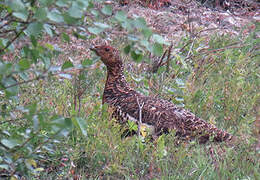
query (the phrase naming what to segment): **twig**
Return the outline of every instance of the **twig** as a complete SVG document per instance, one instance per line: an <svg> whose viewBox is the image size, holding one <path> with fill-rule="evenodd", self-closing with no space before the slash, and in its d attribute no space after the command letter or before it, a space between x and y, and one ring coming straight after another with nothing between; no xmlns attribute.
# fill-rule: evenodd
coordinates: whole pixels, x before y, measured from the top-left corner
<svg viewBox="0 0 260 180"><path fill-rule="evenodd" d="M5 50L19 37L24 31L25 29L26 31L27 26L23 27L19 33L17 33L15 37L11 40L7 42L6 46L1 49L0 50L0 55L3 51L4 53L4 49Z"/></svg>
<svg viewBox="0 0 260 180"><path fill-rule="evenodd" d="M138 137L140 137L140 133L142 121L142 109L144 105L144 102L142 102L141 106L138 98L139 97L136 97L138 106L139 108L139 115L138 128L138 132L137 130Z"/></svg>
<svg viewBox="0 0 260 180"><path fill-rule="evenodd" d="M185 46L186 47L191 43L194 41L190 40L178 51L181 52L184 50Z"/></svg>
<svg viewBox="0 0 260 180"><path fill-rule="evenodd" d="M159 67L162 66L162 62L166 55L167 51L166 49L164 53L165 54L163 54L158 63L159 64L154 65L152 68L152 72L155 73L157 72Z"/></svg>
<svg viewBox="0 0 260 180"><path fill-rule="evenodd" d="M8 21L7 21L2 24L2 26L0 26L0 30L1 29L12 22L12 20ZM1 22L5 20L7 18L12 15L12 13L8 13L5 17L1 18L0 19Z"/></svg>
<svg viewBox="0 0 260 180"><path fill-rule="evenodd" d="M16 152L21 149L35 137L35 135L36 135L40 133L40 130L39 130L30 137L23 142L24 143L20 145L16 148L12 150L12 152Z"/></svg>
<svg viewBox="0 0 260 180"><path fill-rule="evenodd" d="M167 60L166 61L163 65L166 64L166 72L168 73L169 72L169 68L170 60L171 52L173 45L173 44L172 42L168 50Z"/></svg>
<svg viewBox="0 0 260 180"><path fill-rule="evenodd" d="M190 55L185 58L184 61L186 61L186 60L191 58L194 57L206 54L214 53L224 51L228 49L237 48L241 48L246 46L249 44L245 44L240 46L234 45L230 45L222 48L214 49L206 51L206 48L205 50L204 48L205 51L200 51L198 55Z"/></svg>
<svg viewBox="0 0 260 180"><path fill-rule="evenodd" d="M8 13L7 15L6 13L6 16L2 18L0 18L0 21L3 21L4 20L8 17L12 15L12 13Z"/></svg>
<svg viewBox="0 0 260 180"><path fill-rule="evenodd" d="M0 54L6 50L19 36L20 38L20 36L27 28L32 21L29 21L33 14L32 11L30 11L26 21L25 22L24 21L25 25L17 34L16 32L16 36L14 38L7 42L6 46L0 49ZM11 21L8 21L9 24ZM9 15L8 13L7 18Z"/></svg>
<svg viewBox="0 0 260 180"><path fill-rule="evenodd" d="M42 79L45 77L43 76L38 76L38 77L25 81L20 82L4 87L5 88L0 88L0 90L4 90L15 86L21 85L27 83L32 82L36 80Z"/></svg>
<svg viewBox="0 0 260 180"><path fill-rule="evenodd" d="M4 34L12 32L15 32L16 34L16 30L14 29L7 29L9 30L0 31L0 34Z"/></svg>
<svg viewBox="0 0 260 180"><path fill-rule="evenodd" d="M164 65L169 63L170 57L170 53L173 46L172 42L171 44L167 50L166 49L163 55L160 59L158 64L153 66L152 68L152 72L155 73L158 71L159 67L164 66ZM164 59L167 53L168 52L167 58L166 62L163 63L163 59Z"/></svg>
<svg viewBox="0 0 260 180"><path fill-rule="evenodd" d="M194 45L194 43L196 39L196 36L193 40L191 45L187 56L191 56L190 55L192 51L192 49Z"/></svg>

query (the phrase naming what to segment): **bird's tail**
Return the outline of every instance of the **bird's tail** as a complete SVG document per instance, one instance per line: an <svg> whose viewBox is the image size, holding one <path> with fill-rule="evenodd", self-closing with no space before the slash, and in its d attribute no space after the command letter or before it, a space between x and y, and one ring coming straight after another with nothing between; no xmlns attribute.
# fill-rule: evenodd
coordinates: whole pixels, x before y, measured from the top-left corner
<svg viewBox="0 0 260 180"><path fill-rule="evenodd" d="M200 143L204 143L208 141L209 140L211 140L215 142L220 142L224 141L228 142L233 140L234 138L234 136L227 132L218 128L214 125L207 122L199 118L197 120L196 126L197 125L196 129L198 133L198 138Z"/></svg>
<svg viewBox="0 0 260 180"><path fill-rule="evenodd" d="M175 110L175 112L181 120L181 123L179 123L179 128L180 132L184 132L180 134L182 134L187 135L191 137L197 137L200 143L205 143L210 140L217 142L219 142L226 141L226 142L230 141L235 138L229 133L223 130L219 129L214 125L207 122L197 117L192 113L184 109L179 109L177 113Z"/></svg>

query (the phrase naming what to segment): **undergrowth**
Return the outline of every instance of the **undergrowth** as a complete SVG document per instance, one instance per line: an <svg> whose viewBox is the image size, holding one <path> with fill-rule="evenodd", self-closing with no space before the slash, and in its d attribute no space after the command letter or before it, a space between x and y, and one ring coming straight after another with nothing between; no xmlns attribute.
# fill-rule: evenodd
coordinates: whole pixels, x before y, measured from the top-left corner
<svg viewBox="0 0 260 180"><path fill-rule="evenodd" d="M54 178L63 179L73 177L85 179L195 179L256 179L260 177L259 170L259 152L255 151L256 136L253 123L257 114L256 109L259 98L259 80L258 76L259 68L259 56L254 49L257 42L250 37L250 45L246 44L249 39L234 39L224 36L213 36L209 42L208 50L222 48L236 42L241 47L227 48L211 53L198 53L198 47L193 46L194 55L190 62L178 63L182 54L177 54L171 61L171 67L168 73L161 69L156 75L145 72L135 74L136 72L126 72L126 77L128 81L141 89L147 90L149 95L158 95L191 110L199 116L241 138L241 143L234 147L227 147L225 143L200 145L195 142L181 142L174 136L174 132L161 136L156 140L143 142L137 136L121 138L123 128L110 118L106 105L101 105L101 97L105 79L105 73L102 65L95 73L86 74L92 82L85 82L88 87L81 97L81 109L79 113L75 105L74 98L75 92L75 83L71 80L59 80L55 78L38 84L29 91L37 91L24 94L24 102L29 94L39 94L43 96L30 96L29 101L39 97L40 108L47 108L66 117L77 113L86 123L86 136L75 129L62 141L55 145L55 150L43 152L43 159L39 159L39 166L45 169L40 173L29 178L46 179Z"/></svg>

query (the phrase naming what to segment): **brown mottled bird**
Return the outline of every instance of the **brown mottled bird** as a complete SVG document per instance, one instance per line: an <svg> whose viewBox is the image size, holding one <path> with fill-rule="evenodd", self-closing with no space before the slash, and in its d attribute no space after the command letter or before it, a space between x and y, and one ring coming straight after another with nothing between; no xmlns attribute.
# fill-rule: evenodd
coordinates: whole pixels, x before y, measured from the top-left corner
<svg viewBox="0 0 260 180"><path fill-rule="evenodd" d="M176 130L176 135L187 139L197 137L200 143L204 143L212 137L213 141L228 141L232 139L232 135L201 119L186 109L178 107L174 104L168 101L152 97L142 95L130 87L126 81L123 72L124 70L123 63L120 57L118 50L108 45L101 45L91 48L101 59L107 68L107 78L103 95L103 103L107 103L113 110L112 116L116 118L121 123L125 123L129 120L137 122L141 119L142 122L150 126L154 127L154 133L158 135L162 133L167 132L172 129Z"/></svg>

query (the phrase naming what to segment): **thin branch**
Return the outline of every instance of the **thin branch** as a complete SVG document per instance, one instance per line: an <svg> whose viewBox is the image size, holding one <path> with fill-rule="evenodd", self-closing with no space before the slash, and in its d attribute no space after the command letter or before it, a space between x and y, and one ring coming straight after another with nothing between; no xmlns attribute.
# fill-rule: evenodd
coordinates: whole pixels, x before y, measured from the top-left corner
<svg viewBox="0 0 260 180"><path fill-rule="evenodd" d="M171 44L167 50L165 50L165 51L161 58L160 57L159 63L153 66L152 68L152 72L155 73L158 71L159 67L160 67L166 64L169 60L170 53L173 45L171 42ZM167 60L166 63L163 63L163 59L164 59L167 53L168 52Z"/></svg>
<svg viewBox="0 0 260 180"><path fill-rule="evenodd" d="M8 18L8 17L12 15L12 13L8 13L5 17L1 18L0 21L2 22ZM1 25L3 26L0 26L0 30L1 29L5 26L11 23L12 21L11 19L10 21L6 21L6 22Z"/></svg>
<svg viewBox="0 0 260 180"><path fill-rule="evenodd" d="M247 46L247 44L246 44L239 46L235 45L231 45L221 48L209 50L207 52L206 49L202 49L205 50L205 51L200 51L198 55L190 55L185 58L184 61L186 61L186 60L191 58L194 57L206 54L214 53L224 51L227 49L240 48Z"/></svg>
<svg viewBox="0 0 260 180"><path fill-rule="evenodd" d="M138 126L138 130L137 135L138 133L138 137L140 137L141 126L142 122L142 109L144 105L144 102L142 102L141 106L138 98L139 97L136 97L138 106L139 108L139 117Z"/></svg>
<svg viewBox="0 0 260 180"><path fill-rule="evenodd" d="M25 25L19 32L18 32L14 38L7 42L6 46L1 49L0 50L0 54L1 54L15 41L27 28L32 21L29 21L33 14L32 11L30 11L26 21L21 22L26 24ZM10 23L9 21L8 23Z"/></svg>
<svg viewBox="0 0 260 180"><path fill-rule="evenodd" d="M27 26L26 26L22 28L20 32L16 34L16 35L12 40L8 41L8 42L4 48L0 49L0 54L6 50L20 35L24 32L25 29L26 31Z"/></svg>
<svg viewBox="0 0 260 180"><path fill-rule="evenodd" d="M169 72L169 68L170 60L171 52L173 45L173 44L172 42L168 50L168 52L167 59L165 63L166 65L166 72L168 73Z"/></svg>
<svg viewBox="0 0 260 180"><path fill-rule="evenodd" d="M12 13L8 13L5 17L1 18L0 17L0 21L2 21L6 19L7 18L12 15Z"/></svg>
<svg viewBox="0 0 260 180"><path fill-rule="evenodd" d="M35 135L39 134L40 130L39 130L30 137L23 142L24 143L18 146L18 147L11 151L14 152L15 152L21 149L22 148L35 137Z"/></svg>
<svg viewBox="0 0 260 180"><path fill-rule="evenodd" d="M0 90L4 90L15 86L21 85L27 83L32 82L36 80L39 80L44 78L44 76L38 76L38 77L25 81L20 82L4 87L5 88L0 88Z"/></svg>
<svg viewBox="0 0 260 180"><path fill-rule="evenodd" d="M16 34L16 29L7 29L9 30L0 31L0 34L4 34L12 32L15 32Z"/></svg>
<svg viewBox="0 0 260 180"><path fill-rule="evenodd" d="M186 47L191 43L194 41L190 40L178 51L181 52L184 50L185 46Z"/></svg>

